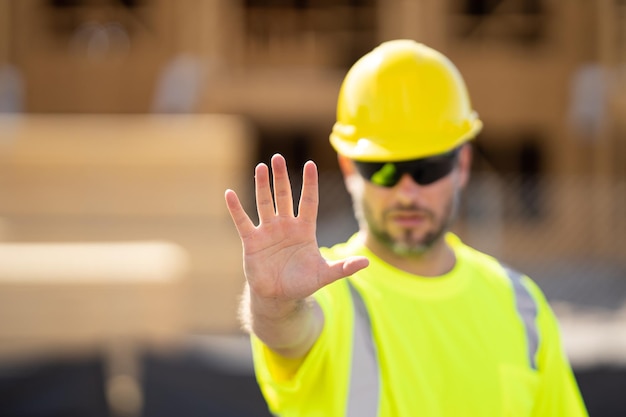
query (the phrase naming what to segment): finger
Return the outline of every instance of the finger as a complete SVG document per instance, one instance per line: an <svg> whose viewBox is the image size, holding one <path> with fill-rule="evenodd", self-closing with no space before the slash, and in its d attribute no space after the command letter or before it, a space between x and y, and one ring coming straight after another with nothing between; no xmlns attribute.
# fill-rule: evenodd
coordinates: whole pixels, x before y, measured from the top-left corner
<svg viewBox="0 0 626 417"><path fill-rule="evenodd" d="M301 219L307 222L315 223L317 221L317 217L319 202L319 184L317 168L313 161L309 161L304 165L303 174L303 183L298 212Z"/></svg>
<svg viewBox="0 0 626 417"><path fill-rule="evenodd" d="M320 278L320 284L323 286L327 285L339 279L347 277L363 269L369 265L369 261L366 257L360 256L355 256L341 260L328 263L329 268L327 274Z"/></svg>
<svg viewBox="0 0 626 417"><path fill-rule="evenodd" d="M255 171L255 198L260 222L262 223L270 220L275 214L274 204L269 183L269 170L266 164L261 163L256 166Z"/></svg>
<svg viewBox="0 0 626 417"><path fill-rule="evenodd" d="M291 188L285 160L283 156L279 154L275 154L271 159L276 209L276 213L280 216L293 216L293 200Z"/></svg>
<svg viewBox="0 0 626 417"><path fill-rule="evenodd" d="M255 231L255 226L243 208L237 194L232 190L228 189L225 193L226 204L231 217L241 238L245 238Z"/></svg>

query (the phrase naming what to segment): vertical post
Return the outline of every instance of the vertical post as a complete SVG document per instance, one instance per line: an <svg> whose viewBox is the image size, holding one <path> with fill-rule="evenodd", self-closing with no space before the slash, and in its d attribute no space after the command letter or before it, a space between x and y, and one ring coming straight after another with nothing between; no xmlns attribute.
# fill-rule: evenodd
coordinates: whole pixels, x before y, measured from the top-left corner
<svg viewBox="0 0 626 417"><path fill-rule="evenodd" d="M105 377L106 397L113 417L138 417L142 414L143 400L143 393L141 388L139 354L138 350L130 341L115 341L108 345L105 354Z"/></svg>
<svg viewBox="0 0 626 417"><path fill-rule="evenodd" d="M607 104L608 113L604 115L604 119L595 141L593 159L591 200L592 212L592 243L591 247L595 249L596 255L601 255L610 250L612 241L611 237L614 233L613 226L613 218L611 211L613 202L612 191L614 187L613 149L614 122L609 93L605 99L610 101ZM608 82L612 84L614 72L617 68L616 43L618 30L616 18L616 0L598 0L597 4L598 56L600 63L609 78ZM609 83L608 92L612 91L612 87Z"/></svg>
<svg viewBox="0 0 626 417"><path fill-rule="evenodd" d="M0 66L8 62L9 58L11 31L11 17L10 19L11 11L11 0L0 0Z"/></svg>
<svg viewBox="0 0 626 417"><path fill-rule="evenodd" d="M448 1L430 0L379 0L378 5L379 40L386 40L394 38L410 38L441 50L445 49L446 27Z"/></svg>

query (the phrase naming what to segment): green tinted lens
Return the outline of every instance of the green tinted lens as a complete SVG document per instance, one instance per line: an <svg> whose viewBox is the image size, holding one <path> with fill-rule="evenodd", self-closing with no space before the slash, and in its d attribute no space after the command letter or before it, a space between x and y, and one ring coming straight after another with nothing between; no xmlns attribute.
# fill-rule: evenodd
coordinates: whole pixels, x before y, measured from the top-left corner
<svg viewBox="0 0 626 417"><path fill-rule="evenodd" d="M380 169L372 174L370 178L371 182L377 185L388 187L395 185L397 182L399 177L396 165L393 163L385 163Z"/></svg>

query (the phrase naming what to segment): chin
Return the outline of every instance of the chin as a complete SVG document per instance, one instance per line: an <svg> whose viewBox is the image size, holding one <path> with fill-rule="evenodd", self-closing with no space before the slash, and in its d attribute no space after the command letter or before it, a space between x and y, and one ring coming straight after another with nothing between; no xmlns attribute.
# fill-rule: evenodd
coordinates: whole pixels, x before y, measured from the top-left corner
<svg viewBox="0 0 626 417"><path fill-rule="evenodd" d="M418 256L423 254L428 251L431 247L424 245L414 245L410 246L405 244L396 244L391 247L392 252L397 255L405 257L408 256Z"/></svg>

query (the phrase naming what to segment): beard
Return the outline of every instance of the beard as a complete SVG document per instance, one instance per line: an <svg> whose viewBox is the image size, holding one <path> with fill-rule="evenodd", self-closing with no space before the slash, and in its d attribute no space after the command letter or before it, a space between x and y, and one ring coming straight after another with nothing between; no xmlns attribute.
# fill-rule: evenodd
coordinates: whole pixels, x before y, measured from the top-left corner
<svg viewBox="0 0 626 417"><path fill-rule="evenodd" d="M441 217L438 217L433 211L414 205L393 207L384 211L379 219L376 219L370 207L362 200L360 205L355 204L355 210L359 223L366 225L372 237L395 254L401 256L421 256L442 239L456 218L459 204L460 192L456 191L448 202ZM389 217L399 212L406 213L413 213L426 219L430 225L429 229L422 233L413 228L403 228L398 233L392 234L387 225Z"/></svg>

